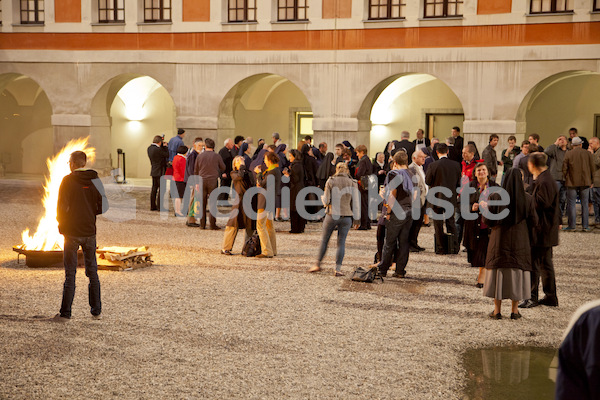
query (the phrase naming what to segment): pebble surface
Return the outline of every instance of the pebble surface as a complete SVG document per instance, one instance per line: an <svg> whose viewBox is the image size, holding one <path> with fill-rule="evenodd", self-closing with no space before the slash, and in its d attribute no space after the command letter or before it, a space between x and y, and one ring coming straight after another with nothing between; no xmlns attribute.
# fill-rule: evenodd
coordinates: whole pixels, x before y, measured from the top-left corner
<svg viewBox="0 0 600 400"><path fill-rule="evenodd" d="M419 241L428 251L410 255L406 279L387 278L383 284L361 284L349 280L354 268L371 264L376 250L375 231L350 231L341 278L334 277L335 233L320 274L305 273L314 263L320 241L321 223L309 223L303 235L288 234L289 222L276 222L278 256L269 260L241 257L243 231L238 235L233 251L237 256L223 256L219 252L224 232L185 227L184 221L147 210L148 189L137 189L128 194L138 202L135 219L124 223L98 218L98 246L149 246L155 263L152 267L122 272L100 271L103 308L102 320L92 320L89 313L87 283L83 269L78 270L72 321L62 324L48 321L59 310L65 271L61 269L32 269L19 262L11 247L19 243L22 230L35 227L42 211L38 186L0 179L1 222L0 259L0 398L21 399L44 398L130 399L199 398L225 398L462 399L466 376L461 354L472 348L508 345L558 347L571 315L580 305L600 297L600 233L561 233L561 243L554 252L560 308L540 307L521 311L524 317L519 321L487 319L493 303L475 287L476 269L469 268L465 254L439 257L433 253L433 227L422 229ZM503 315L510 316L509 301L503 302Z"/></svg>

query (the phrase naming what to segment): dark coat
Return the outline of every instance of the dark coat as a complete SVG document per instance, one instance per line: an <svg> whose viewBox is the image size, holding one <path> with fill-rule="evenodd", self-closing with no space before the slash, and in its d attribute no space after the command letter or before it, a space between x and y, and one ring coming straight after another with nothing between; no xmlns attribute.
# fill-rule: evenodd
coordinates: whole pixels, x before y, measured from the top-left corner
<svg viewBox="0 0 600 400"><path fill-rule="evenodd" d="M532 271L531 253L529 227L537 225L537 215L535 211L533 197L524 192L525 198L526 214L527 218L521 220L515 224L509 221L510 217L500 221L484 219L484 221L491 229L485 267L488 269L505 268L517 268L526 271ZM502 209L498 207L496 210L490 210L494 213L499 213ZM498 199L497 194L493 194L489 199Z"/></svg>
<svg viewBox="0 0 600 400"><path fill-rule="evenodd" d="M559 226L562 222L559 201L559 195L555 181L549 169L542 172L529 188L529 191L533 197L539 222L535 226L532 231L532 247L552 247L559 245Z"/></svg>
<svg viewBox="0 0 600 400"><path fill-rule="evenodd" d="M497 176L498 170L498 165L497 154L494 147L488 145L483 151L482 156L488 169L490 177L494 177Z"/></svg>
<svg viewBox="0 0 600 400"><path fill-rule="evenodd" d="M457 145L450 145L452 146L448 146L448 158L453 161L460 163L462 162L462 155L461 150L460 150L455 146Z"/></svg>
<svg viewBox="0 0 600 400"><path fill-rule="evenodd" d="M282 176L280 168L277 167L271 170L268 170L257 175L256 179L257 185L264 189L268 192L274 189L275 196L281 194L281 176ZM267 200L262 193L259 193L257 197L258 197L257 205L257 209L265 209ZM275 188L270 188L268 185L268 177L272 175L275 179Z"/></svg>
<svg viewBox="0 0 600 400"><path fill-rule="evenodd" d="M464 139L462 136L458 136L456 137L455 138L455 142L454 146L458 149L462 156L462 151L464 147Z"/></svg>
<svg viewBox="0 0 600 400"><path fill-rule="evenodd" d="M565 182L565 186L570 187L590 187L593 182L593 174L595 169L594 165L593 156L589 151L585 150L580 146L566 152L563 163L563 174Z"/></svg>
<svg viewBox="0 0 600 400"><path fill-rule="evenodd" d="M424 143L426 147L429 147L430 145L430 139L426 137L425 137L421 140L424 140ZM414 144L416 150L417 140L416 138L412 143Z"/></svg>
<svg viewBox="0 0 600 400"><path fill-rule="evenodd" d="M373 175L374 173L377 177L378 181L378 185L381 186L383 185L388 172L389 172L389 166L387 162L388 161L384 162L384 164L382 168L375 159L372 163L373 168L372 169ZM380 170L385 172L383 174L379 174Z"/></svg>
<svg viewBox="0 0 600 400"><path fill-rule="evenodd" d="M228 149L224 147L220 149L218 154L220 155L225 165L225 169L224 173L229 177L232 170L232 163L234 156L234 154L232 154L232 150Z"/></svg>
<svg viewBox="0 0 600 400"><path fill-rule="evenodd" d="M475 250L478 245L478 241L482 222L482 215L480 209L478 218L474 220L464 220L463 231L463 243L465 247L471 250ZM481 191L477 188L478 184L477 179L472 180L468 186L477 190L469 195L469 209L472 213L476 213L472 209L474 203L479 203L481 195ZM488 187L498 186L494 181L488 181L489 185Z"/></svg>
<svg viewBox="0 0 600 400"><path fill-rule="evenodd" d="M304 178L305 186L317 186L318 182L316 177L318 166L316 159L308 154L310 147L308 144L304 144L301 149L302 157L302 161L304 169Z"/></svg>
<svg viewBox="0 0 600 400"><path fill-rule="evenodd" d="M239 171L232 171L230 174L233 187L238 197L238 204L232 206L232 210L238 210L238 215L234 218L229 219L226 226L231 227L236 227L239 229L243 229L247 227L253 227L253 220L248 217L245 212L243 206L243 201L244 195L251 185L250 175L245 165L241 165Z"/></svg>
<svg viewBox="0 0 600 400"><path fill-rule="evenodd" d="M395 150L394 153L400 149L404 149L407 152L409 163L412 159L412 155L415 151L415 147L414 143L404 139L397 143L394 150Z"/></svg>
<svg viewBox="0 0 600 400"><path fill-rule="evenodd" d="M430 164L426 173L426 184L431 188L440 186L445 187L451 190L452 194L451 198L447 198L440 193L436 193L436 198L444 199L451 202L455 207L457 204L457 196L456 189L460 186L461 172L461 164L444 157Z"/></svg>
<svg viewBox="0 0 600 400"><path fill-rule="evenodd" d="M290 165L289 169L290 185L290 211L296 211L296 199L299 193L304 187L304 170L303 165L301 160L295 159Z"/></svg>
<svg viewBox="0 0 600 400"><path fill-rule="evenodd" d="M167 164L167 160L169 155L167 147L163 146L158 146L152 143L147 150L148 156L150 160L151 166L151 171L150 176L155 177L159 177L165 174Z"/></svg>
<svg viewBox="0 0 600 400"><path fill-rule="evenodd" d="M365 190L368 188L363 188L361 182L360 184L362 176L368 176L372 174L373 167L372 163L370 159L366 154L359 161L355 173L355 177L359 183L359 187L361 190Z"/></svg>

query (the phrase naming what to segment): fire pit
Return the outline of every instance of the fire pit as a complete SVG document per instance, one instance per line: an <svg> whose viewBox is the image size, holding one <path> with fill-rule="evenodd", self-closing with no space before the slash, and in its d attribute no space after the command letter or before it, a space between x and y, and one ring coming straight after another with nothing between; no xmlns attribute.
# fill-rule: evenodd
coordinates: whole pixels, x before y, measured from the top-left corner
<svg viewBox="0 0 600 400"><path fill-rule="evenodd" d="M28 267L36 268L63 267L63 250L50 250L46 251L42 250L28 250L23 248L23 245L13 246L13 251L17 252L18 254L17 262L19 262L21 254L25 256L25 262ZM83 265L83 254L80 250L78 253L78 265Z"/></svg>

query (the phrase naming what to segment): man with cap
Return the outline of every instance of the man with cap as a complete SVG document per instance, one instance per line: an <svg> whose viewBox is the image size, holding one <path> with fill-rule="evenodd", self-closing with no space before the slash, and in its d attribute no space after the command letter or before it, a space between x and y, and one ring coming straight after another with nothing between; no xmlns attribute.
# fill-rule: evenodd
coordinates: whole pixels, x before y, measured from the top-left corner
<svg viewBox="0 0 600 400"><path fill-rule="evenodd" d="M582 227L585 232L592 231L588 224L589 214L589 208L588 208L590 188L593 182L594 163L592 154L582 148L583 141L580 137L574 136L571 142L573 148L565 154L563 165L563 175L567 189L567 208L568 226L562 229L567 232L575 231L576 223L576 200L578 195L580 199L582 207Z"/></svg>

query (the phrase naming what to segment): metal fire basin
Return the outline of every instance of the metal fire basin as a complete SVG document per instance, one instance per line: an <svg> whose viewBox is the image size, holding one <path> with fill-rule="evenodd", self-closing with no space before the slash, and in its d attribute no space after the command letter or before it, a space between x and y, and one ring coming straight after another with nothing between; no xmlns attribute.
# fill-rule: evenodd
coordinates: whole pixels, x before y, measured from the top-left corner
<svg viewBox="0 0 600 400"><path fill-rule="evenodd" d="M63 250L52 250L48 251L38 250L27 250L22 248L22 245L12 247L14 251L18 253L18 257L17 262L19 262L21 254L25 256L26 264L28 267L35 268L40 268L63 267ZM78 266L84 264L82 251L78 250Z"/></svg>

